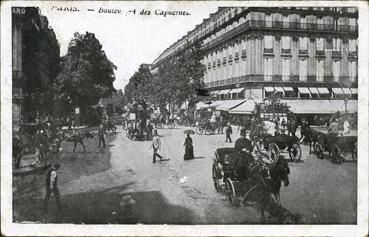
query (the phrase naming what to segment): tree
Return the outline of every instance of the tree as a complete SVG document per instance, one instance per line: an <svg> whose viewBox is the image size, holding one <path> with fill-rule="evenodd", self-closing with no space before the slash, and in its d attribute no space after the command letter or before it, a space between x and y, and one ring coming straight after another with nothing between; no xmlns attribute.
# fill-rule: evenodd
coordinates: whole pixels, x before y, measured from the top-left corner
<svg viewBox="0 0 369 237"><path fill-rule="evenodd" d="M80 107L82 112L88 107L97 104L100 98L111 96L116 90L114 89L113 84L115 77L114 72L117 68L107 57L100 43L93 33L86 32L86 34L75 33L73 38L69 44L67 53L61 60L61 71L57 78L57 86L59 93L59 97L65 102L65 108L71 111L75 107Z"/></svg>
<svg viewBox="0 0 369 237"><path fill-rule="evenodd" d="M139 66L139 68L129 80L128 84L125 87L125 97L127 101L131 101L132 99L136 99L140 98L151 102L154 94L152 93L153 81L153 76L150 71L150 69L147 65L143 64Z"/></svg>
<svg viewBox="0 0 369 237"><path fill-rule="evenodd" d="M205 67L201 62L203 56L200 43L196 42L196 43L187 45L187 46L180 50L171 57L165 60L159 67L158 78L155 82L155 86L153 91L156 95L155 98L159 104L165 104L167 103L180 105L187 100L192 101L196 98L196 89L200 89L204 87L203 78L205 71Z"/></svg>

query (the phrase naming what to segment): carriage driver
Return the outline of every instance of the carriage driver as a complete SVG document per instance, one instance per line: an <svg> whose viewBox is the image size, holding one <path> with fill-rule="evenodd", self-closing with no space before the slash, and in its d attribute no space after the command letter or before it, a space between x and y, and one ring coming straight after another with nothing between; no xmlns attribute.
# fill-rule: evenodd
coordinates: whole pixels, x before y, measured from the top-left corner
<svg viewBox="0 0 369 237"><path fill-rule="evenodd" d="M248 168L247 167L249 163L253 161L251 153L252 151L252 144L250 140L246 138L246 130L242 129L240 133L241 137L236 140L235 147L236 151L240 154L237 163L237 168L238 172L237 173L241 176L240 178L245 180L248 176L247 172Z"/></svg>

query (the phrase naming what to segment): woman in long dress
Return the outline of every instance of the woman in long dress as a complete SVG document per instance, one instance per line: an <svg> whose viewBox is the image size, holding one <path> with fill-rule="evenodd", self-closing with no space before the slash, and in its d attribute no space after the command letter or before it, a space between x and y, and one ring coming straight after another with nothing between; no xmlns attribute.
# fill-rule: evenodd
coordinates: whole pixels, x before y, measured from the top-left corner
<svg viewBox="0 0 369 237"><path fill-rule="evenodd" d="M191 136L190 138L190 133L187 133L187 136L184 143L185 149L184 160L194 159L192 158L194 158L193 147L193 142Z"/></svg>

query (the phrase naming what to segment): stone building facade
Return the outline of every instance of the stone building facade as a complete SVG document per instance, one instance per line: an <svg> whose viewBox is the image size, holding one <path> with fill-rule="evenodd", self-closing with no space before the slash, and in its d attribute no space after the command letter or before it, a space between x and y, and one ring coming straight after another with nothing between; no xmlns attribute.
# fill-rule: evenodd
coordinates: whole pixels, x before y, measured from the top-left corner
<svg viewBox="0 0 369 237"><path fill-rule="evenodd" d="M39 9L34 7L12 7L12 83L13 85L12 90L13 94L12 98L13 102L13 122L18 123L32 120L36 115L46 104L50 102L49 98L45 95L44 91L50 91L51 86L56 77L57 73L60 56L60 48L53 30L49 25L46 17L42 15ZM45 87L46 83L49 87Z"/></svg>
<svg viewBox="0 0 369 237"><path fill-rule="evenodd" d="M358 61L357 43L358 33L358 8L339 8L325 7L321 8L301 7L281 7L277 8L255 7L225 7L212 14L194 29L167 49L153 62L152 67L154 73L162 60L187 43L199 40L202 42L204 55L202 62L206 67L206 72L204 79L206 87L219 99L252 98L263 98L268 97L270 93L280 92L280 96L285 98L334 99L357 99Z"/></svg>

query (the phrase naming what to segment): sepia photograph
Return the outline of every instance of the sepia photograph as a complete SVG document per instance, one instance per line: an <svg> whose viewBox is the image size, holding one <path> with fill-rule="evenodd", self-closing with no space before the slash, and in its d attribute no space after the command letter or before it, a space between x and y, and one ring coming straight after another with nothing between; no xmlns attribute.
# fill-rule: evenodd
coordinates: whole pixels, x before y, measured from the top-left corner
<svg viewBox="0 0 369 237"><path fill-rule="evenodd" d="M262 225L284 226L307 225L362 225L360 205L367 208L367 138L360 143L360 134L367 136L367 117L367 102L358 94L367 92L367 75L360 74L360 42L367 46L367 34L360 35L362 14L358 5L313 4L292 7L275 4L246 4L239 2L117 2L54 1L50 2L15 2L0 9L8 15L6 35L10 45L0 44L11 54L0 58L9 65L7 77L2 76L2 103L9 103L9 110L2 105L2 113L9 113L6 127L2 116L2 134L6 128L8 136L2 136L2 171L5 163L8 177L1 187L9 187L9 221L20 228L48 224L101 225L136 225L203 226ZM359 185L365 186L364 196L359 194ZM368 223L363 227L367 234Z"/></svg>

